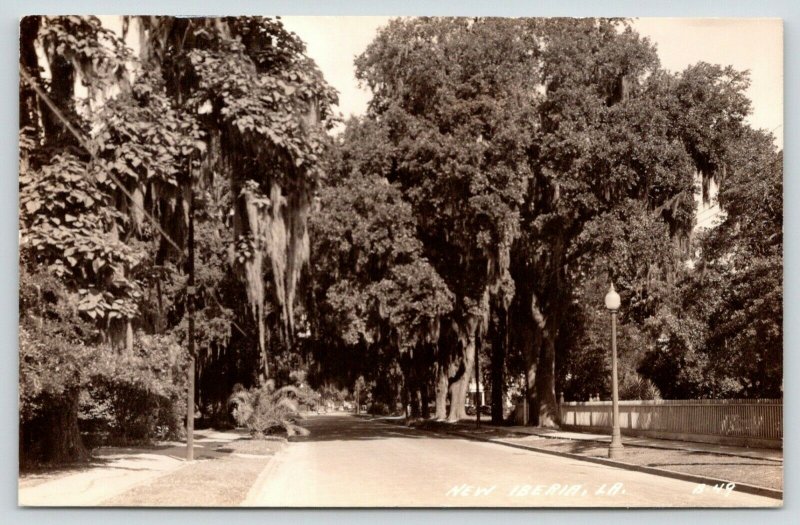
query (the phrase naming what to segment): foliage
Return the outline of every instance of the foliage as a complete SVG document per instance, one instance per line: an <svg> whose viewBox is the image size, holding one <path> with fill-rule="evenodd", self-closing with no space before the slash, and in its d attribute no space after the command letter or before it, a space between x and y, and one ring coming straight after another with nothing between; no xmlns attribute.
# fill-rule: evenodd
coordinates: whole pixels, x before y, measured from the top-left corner
<svg viewBox="0 0 800 525"><path fill-rule="evenodd" d="M421 18L391 21L356 61L356 76L373 90L369 119L365 126L374 141L386 141L373 149L387 156L382 162L366 148L350 148L343 156L348 162L381 170L380 174L399 186L405 199L411 206L423 246L423 253L453 295L453 307L440 324L455 333L447 346L439 345L437 360L457 374L450 389L453 396L451 418L458 419L471 372L477 334L486 330L491 294L511 300L510 253L512 244L519 234L520 213L531 175L529 152L538 125L535 112L541 94L533 87L538 77L534 34L523 20L488 18Z"/></svg>
<svg viewBox="0 0 800 525"><path fill-rule="evenodd" d="M531 110L539 95L525 87L530 84L533 58L528 54L529 36L522 25L512 20L448 18L393 20L356 61L356 76L372 88L374 95L371 105L372 118L381 120L383 131L377 136L386 136L390 142L391 168L385 175L392 181L397 181L413 208L427 256L455 294L458 307L467 315L466 298L480 302L487 286L496 286L507 270L508 250L517 232L518 208L522 201L530 169L525 155L535 124Z"/></svg>
<svg viewBox="0 0 800 525"><path fill-rule="evenodd" d="M319 176L319 157L325 144L324 131L333 121L330 107L336 97L311 60L306 57L303 42L284 29L280 20L259 17L211 18L138 17L134 20L149 32L150 39L142 44L143 61L161 71L183 111L196 115L209 139L209 167L231 180L234 249L245 247L246 253L234 254L239 263L234 267L243 278L258 333L257 340L262 357L262 376L268 376L266 310L271 309L279 311L279 333L286 343L294 337L294 301L300 272L308 256L307 220L311 194Z"/></svg>
<svg viewBox="0 0 800 525"><path fill-rule="evenodd" d="M50 162L20 175L20 220L21 250L29 253L30 263L44 266L67 285L81 294L78 309L89 318L100 321L107 327L112 319L132 319L137 313L137 300L141 294L140 284L127 277L128 270L140 261L141 255L136 253L119 238L119 231L124 221L123 215L109 205L108 184L90 182L88 167L73 155L55 155Z"/></svg>
<svg viewBox="0 0 800 525"><path fill-rule="evenodd" d="M28 274L26 265L21 265L20 277L19 379L20 417L23 423L32 420L41 413L47 400L63 396L67 392L84 386L91 377L87 372L95 361L97 335L90 325L79 317L74 304L70 304L66 291L58 279L47 273Z"/></svg>
<svg viewBox="0 0 800 525"><path fill-rule="evenodd" d="M727 175L721 185L718 200L724 214L720 224L700 235L697 243L698 257L694 269L688 269L679 284L677 294L680 298L671 309L663 309L649 324L653 336L659 342L643 364L643 371L664 390L675 396L773 398L782 396L783 358L782 276L783 272L782 247L782 153L776 151L770 135L749 130L742 135L726 157Z"/></svg>
<svg viewBox="0 0 800 525"><path fill-rule="evenodd" d="M97 369L88 388L89 398L85 406L87 419L94 417L107 420L110 436L115 442L126 441L146 442L162 439L174 439L183 435L183 421L186 411L185 401L187 356L184 350L169 336L154 336L140 335L135 341L133 354L112 355L106 352L100 355L96 364ZM106 408L98 413L98 407Z"/></svg>
<svg viewBox="0 0 800 525"><path fill-rule="evenodd" d="M139 30L138 58L125 43L125 37L104 28L97 17L27 17L21 23L21 65L70 123L66 123L25 83L20 84L20 142L21 146L20 217L22 264L46 268L62 283L60 306L77 311L61 324L32 325L21 331L24 406L44 403L63 390L84 389L85 411L106 417L115 432L131 438L164 436L181 427L176 411L182 410L180 367L167 373L164 360L181 367L176 342L186 343L188 301L194 299L197 312L198 369L204 389L220 362L230 368L227 380L253 381L252 347L262 354L262 373L267 373L265 339L272 327L291 340L296 283L308 252L306 225L311 194L319 176L319 157L327 141L324 131L335 120L330 109L336 95L306 55L303 43L277 20L258 17L220 18L124 17L123 31ZM191 201L198 212L194 218L199 255L196 275L198 292L191 297L186 292L185 246L189 229ZM253 262L259 250L270 265L245 271L246 288L228 276ZM236 242L249 235L254 249L236 264ZM73 338L69 329L88 330L86 320L101 330L93 333L90 346L82 333ZM250 318L245 297L261 303L254 321ZM76 377L50 379L51 367ZM164 423L165 432L156 432L154 417ZM74 89L81 84L89 89L86 98ZM271 328L263 319L276 310ZM224 406L227 390L216 403ZM252 206L260 207L254 220Z"/></svg>
<svg viewBox="0 0 800 525"><path fill-rule="evenodd" d="M308 435L309 431L296 423L303 418L299 410L299 403L310 404L309 393L291 385L275 389L274 381L269 380L264 385L247 390L241 385L236 385L228 401L229 408L234 419L239 426L244 426L249 429L254 436L259 437L277 433L284 433L290 437L297 434Z"/></svg>
<svg viewBox="0 0 800 525"><path fill-rule="evenodd" d="M661 393L657 386L650 380L642 377L637 377L621 384L619 393L620 399L637 400L658 400L662 399Z"/></svg>
<svg viewBox="0 0 800 525"><path fill-rule="evenodd" d="M643 374L656 384L666 399L687 399L707 397L708 393L714 390L714 377L707 373L709 367L708 356L704 350L705 332L707 328L704 324L688 316L679 317L666 310L661 312L648 323L649 330L658 337L653 346L642 361L640 368Z"/></svg>
<svg viewBox="0 0 800 525"><path fill-rule="evenodd" d="M101 427L117 441L175 437L181 433L189 303L195 309L198 385L204 416L233 409L236 420L256 434L301 432L299 412L326 397L341 398L352 385L374 411L392 413L398 407L426 410L433 385L443 413L449 391L451 416L457 420L478 351L485 375L502 388L526 373L539 424L557 424L556 391L577 400L609 392L608 314L602 300L611 280L623 296L618 325L621 395L625 397L778 397L782 395L782 158L769 134L746 127L748 74L701 62L677 74L661 70L655 47L620 19L413 18L391 21L355 62L357 78L374 92L367 116L349 120L340 136L330 137L336 94L306 54L305 45L276 18L218 18L125 17L125 29L139 32L139 57L94 17L26 17L21 26L21 64L88 141L88 150L25 83L20 90L20 415L28 443L49 425L61 425L65 452L78 452L76 400L82 399L81 425ZM707 200L709 181L716 180L724 216L717 228L693 234L695 195ZM195 244L195 291L188 293L185 252L191 209ZM89 98L75 95L79 82L88 87ZM178 247L173 246L156 229L163 228Z"/></svg>
<svg viewBox="0 0 800 525"><path fill-rule="evenodd" d="M744 118L749 110L746 72L700 63L677 75L661 70L655 48L620 19L535 19L523 20L424 18L392 21L356 61L357 77L374 91L368 118L350 122L331 157L331 188L346 188L354 197L346 204L363 214L360 223L382 214L365 203L382 202L356 185L367 176L395 185L398 202L408 203L409 212L393 214L416 229L422 255L453 295L452 310L442 309L430 327L452 319L462 356L439 343L440 370L448 369L450 383L470 374L469 340L485 331L490 303L500 313L511 307L512 343L524 354L538 385L532 391L546 421L555 402L555 362L563 382L606 390L606 331L600 294L615 281L626 305L620 318L623 383L631 393L656 394L637 369L656 339L656 319L674 306L689 251L697 173L705 191L708 181L728 178L736 141L745 133ZM391 337L395 327L415 324L383 300L395 294L392 287L379 284L386 269L368 258L390 261L394 255L375 238L370 246L360 247L357 225L338 226L344 207L333 217L324 213L325 202L336 198L321 192L323 211L315 232L332 240L315 244L315 316L330 324L318 327L321 341L336 341L336 332L347 346L372 345ZM691 357L686 345L697 340L676 338L682 356ZM388 313L389 328L374 322L374 304L381 317ZM423 269L412 269L407 276L425 275ZM354 268L362 273L344 273L341 268ZM419 294L436 302L436 293ZM394 270L393 284L403 280ZM422 340L411 338L411 349Z"/></svg>
<svg viewBox="0 0 800 525"><path fill-rule="evenodd" d="M416 235L416 224L409 205L403 201L400 191L380 176L353 173L338 185L321 188L319 195L319 211L312 217L310 225L313 240L312 251L315 255L312 265L320 328L329 330L346 345L355 345L361 340L370 343L388 337L388 345L403 353L427 337L433 323L451 309L452 297L442 279L422 255L422 246Z"/></svg>
<svg viewBox="0 0 800 525"><path fill-rule="evenodd" d="M117 353L101 343L98 331L80 317L73 295L72 301L58 278L48 274L29 274L22 265L20 290L20 414L23 426L38 433L38 420L46 416L58 399L76 391L83 390L80 426L84 431L105 432L113 442L148 441L153 439L178 437L182 431L182 416L185 412L185 375L186 357L184 351L168 336L141 336L136 340L133 353Z"/></svg>

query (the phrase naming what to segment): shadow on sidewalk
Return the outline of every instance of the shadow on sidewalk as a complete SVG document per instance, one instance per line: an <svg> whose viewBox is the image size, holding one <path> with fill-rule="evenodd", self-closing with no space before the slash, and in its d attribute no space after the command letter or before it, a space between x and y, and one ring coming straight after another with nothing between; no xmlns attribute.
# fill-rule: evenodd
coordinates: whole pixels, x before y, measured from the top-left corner
<svg viewBox="0 0 800 525"><path fill-rule="evenodd" d="M161 458L182 461L186 458L186 443L174 441L151 445L131 446L99 447L92 450L90 459L86 462L61 464L43 464L31 465L19 469L19 478L27 485L34 485L41 482L98 469L106 469L130 471L150 470L149 467L136 468L136 462L151 462L155 459ZM229 447L231 442L250 438L246 430L237 430L221 432L208 429L195 432L194 449L194 457L198 460L216 459L227 456L235 450Z"/></svg>

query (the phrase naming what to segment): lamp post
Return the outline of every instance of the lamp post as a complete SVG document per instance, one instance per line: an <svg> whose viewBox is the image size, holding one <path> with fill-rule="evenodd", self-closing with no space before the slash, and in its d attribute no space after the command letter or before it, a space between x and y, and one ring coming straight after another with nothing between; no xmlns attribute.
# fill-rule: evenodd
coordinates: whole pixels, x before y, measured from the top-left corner
<svg viewBox="0 0 800 525"><path fill-rule="evenodd" d="M186 455L186 461L194 461L193 439L194 437L195 391L195 291L195 282L194 209L194 198L192 181L190 177L188 241L188 259L187 264L188 268L187 293L188 341L189 364L188 371L186 429L187 434Z"/></svg>
<svg viewBox="0 0 800 525"><path fill-rule="evenodd" d="M619 423L618 375L617 364L616 333L616 316L621 302L619 294L616 292L612 283L608 292L605 297L605 303L606 307L611 313L612 339L612 437L608 453L609 458L614 459L622 457L623 448Z"/></svg>

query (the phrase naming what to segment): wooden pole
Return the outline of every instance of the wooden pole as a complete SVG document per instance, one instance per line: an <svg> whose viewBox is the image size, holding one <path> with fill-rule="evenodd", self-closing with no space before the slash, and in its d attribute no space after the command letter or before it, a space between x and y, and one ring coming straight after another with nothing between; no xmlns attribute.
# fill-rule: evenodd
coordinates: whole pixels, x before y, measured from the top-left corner
<svg viewBox="0 0 800 525"><path fill-rule="evenodd" d="M480 382L480 373L479 354L480 346L482 343L482 338L479 339L480 344L476 344L475 349L475 371L476 393L475 397L476 413L476 426L479 427L481 426L481 415Z"/></svg>

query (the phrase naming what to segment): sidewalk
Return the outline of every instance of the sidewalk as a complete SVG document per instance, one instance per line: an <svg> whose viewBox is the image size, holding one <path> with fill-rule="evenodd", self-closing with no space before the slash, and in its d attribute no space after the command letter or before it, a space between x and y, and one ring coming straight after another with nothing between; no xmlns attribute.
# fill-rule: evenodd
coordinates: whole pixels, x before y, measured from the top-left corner
<svg viewBox="0 0 800 525"><path fill-rule="evenodd" d="M416 422L412 426L429 431L442 432L513 447L605 464L627 469L690 480L712 486L733 482L738 490L782 499L783 479L783 455L781 450L747 448L688 442L623 436L624 453L621 460L608 460L608 445L611 437L606 435L517 426L494 426L483 422L478 428L474 420L463 420L456 424L433 421ZM402 418L375 418L386 423L404 424Z"/></svg>
<svg viewBox="0 0 800 525"><path fill-rule="evenodd" d="M170 442L147 448L101 448L94 452L91 464L62 472L22 475L18 482L18 504L22 506L94 506L144 483L151 482L160 477L190 464L185 459L185 443ZM226 456L225 446L243 437L241 432L220 432L212 430L195 431L194 451L196 459L211 459Z"/></svg>
<svg viewBox="0 0 800 525"><path fill-rule="evenodd" d="M734 456L757 459L769 460L783 462L783 451L778 449L741 447L706 443L628 436L622 435L622 441L624 446L642 447L681 450L687 452L699 452ZM611 435L578 432L532 427L512 426L510 427L501 427L516 433L534 435L546 438L610 443ZM469 424L463 421L459 424Z"/></svg>

